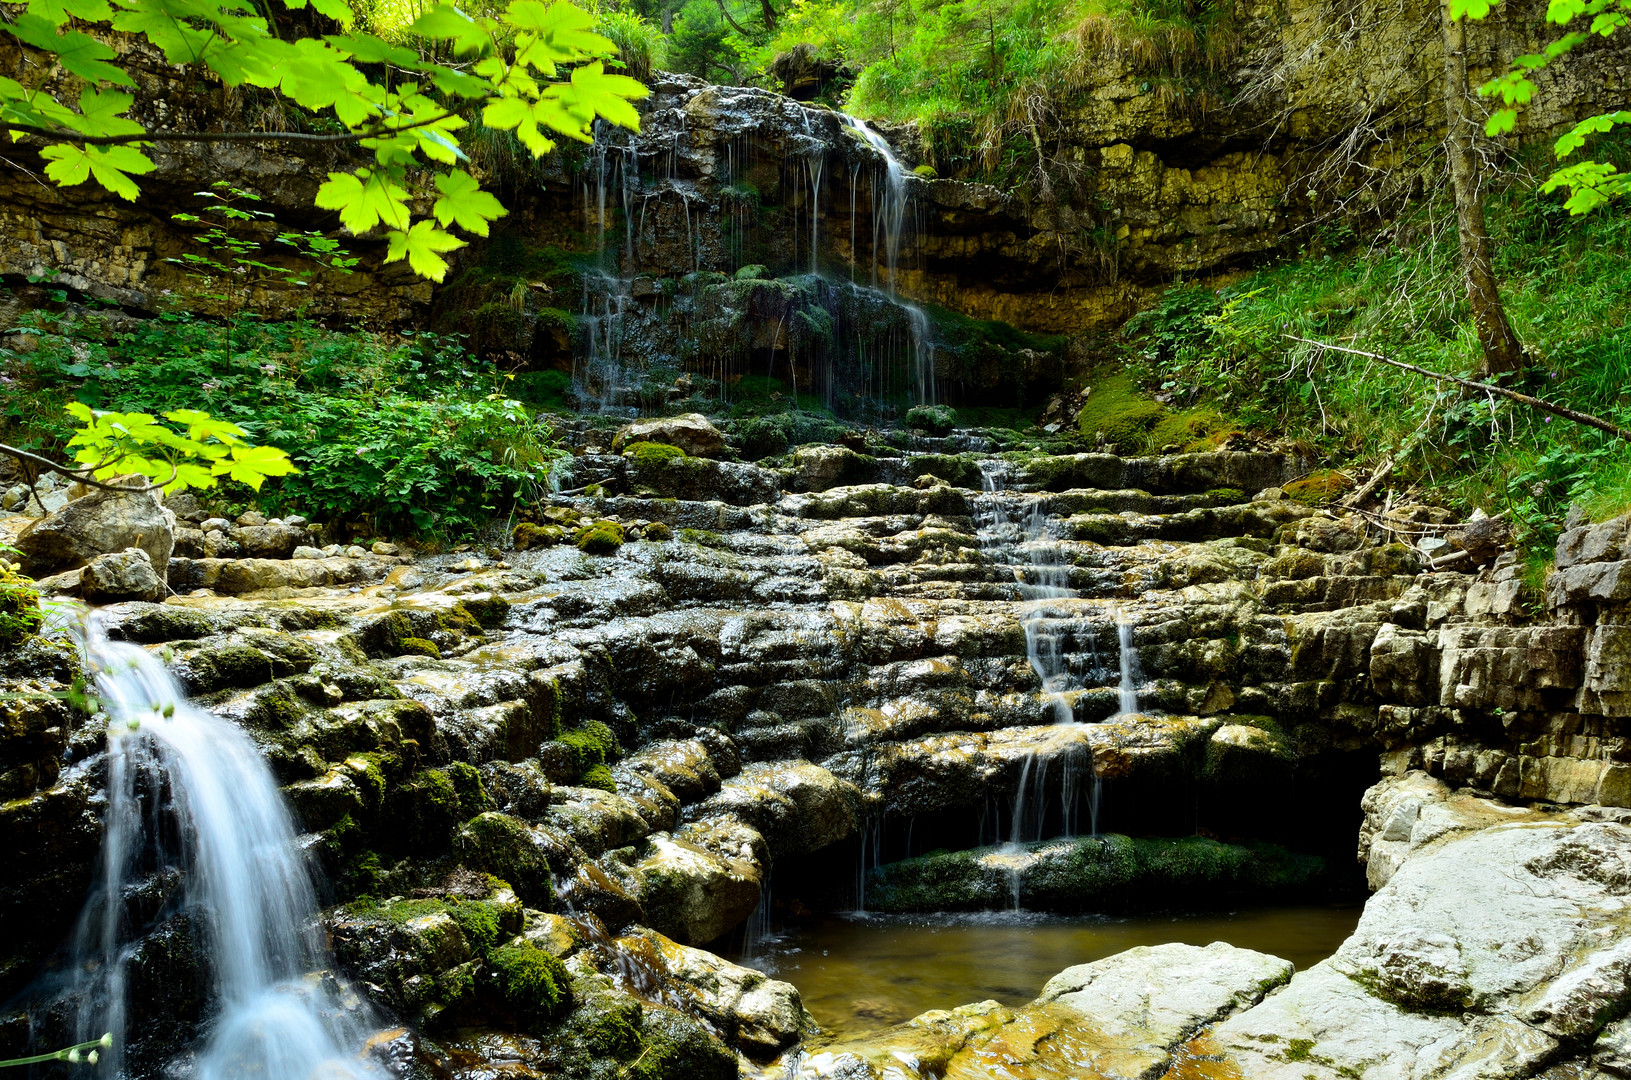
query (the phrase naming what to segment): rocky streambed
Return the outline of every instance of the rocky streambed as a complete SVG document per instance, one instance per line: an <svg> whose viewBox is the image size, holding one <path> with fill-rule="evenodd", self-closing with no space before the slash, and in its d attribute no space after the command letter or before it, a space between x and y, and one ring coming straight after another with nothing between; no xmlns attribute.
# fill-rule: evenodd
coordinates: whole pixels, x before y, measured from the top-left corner
<svg viewBox="0 0 1631 1080"><path fill-rule="evenodd" d="M323 920L339 976L377 1030L367 1053L395 1074L573 1076L1586 1076L1626 1068L1617 1021L1628 1009L1621 909L1631 891L1631 776L1617 718L1631 703L1623 646L1626 521L1570 524L1544 597L1526 595L1514 557L1478 544L1439 570L1411 542L1449 527L1442 510L1404 506L1383 516L1312 507L1286 495L1309 466L1281 453L1247 450L1137 458L1074 453L992 432L880 433L749 462L719 433L660 424L624 434L582 425L569 495L542 504L507 547L432 556L337 546L307 522L211 522L190 506L135 508L169 528L167 543L130 543L174 595L104 608L105 631L162 657L195 701L248 731L270 764L330 890ZM1189 910L1375 891L1352 938L1311 968L1223 944L1138 949L1062 972L1030 1006L976 1003L835 1043L790 984L720 958L748 923L839 910ZM62 997L75 914L96 870L107 768L102 717L75 707L80 661L71 643L46 637L6 652L0 840L12 870L0 884L0 979L18 997L0 1025L0 1049L21 1051L72 1034L74 1005ZM162 851L127 905L133 963L124 1057L132 1074L158 1075L211 1023L211 954ZM53 584L112 600L118 574L70 567ZM157 777L143 798L162 824L167 788Z"/></svg>

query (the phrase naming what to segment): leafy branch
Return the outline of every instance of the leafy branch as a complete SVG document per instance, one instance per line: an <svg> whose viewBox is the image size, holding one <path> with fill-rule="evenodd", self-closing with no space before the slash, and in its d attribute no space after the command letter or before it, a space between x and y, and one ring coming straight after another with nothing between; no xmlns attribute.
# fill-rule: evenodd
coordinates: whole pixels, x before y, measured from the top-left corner
<svg viewBox="0 0 1631 1080"><path fill-rule="evenodd" d="M414 50L353 29L354 14L347 0L281 0L290 12L311 6L346 32L282 40L253 0L29 0L22 14L0 20L0 30L51 59L81 85L76 98L0 76L0 127L17 139L44 139L45 176L64 188L90 182L131 201L141 192L136 179L156 168L145 149L159 142L257 142L354 143L373 155L372 163L349 172L330 172L315 198L317 208L337 211L344 226L358 236L382 229L387 262L406 259L414 273L440 282L449 268L444 255L468 242L451 230L482 237L506 209L464 169L458 134L478 111L486 127L511 132L536 157L554 150L556 136L591 143L596 119L638 130L639 116L631 103L649 93L637 80L605 70L618 51L611 40L591 31L594 17L565 0L513 0L497 16L471 16L445 0L430 4L405 31L426 47ZM133 34L160 50L168 63L204 68L224 86L267 89L309 113L331 113L345 131L339 133L151 131L131 116L135 82L105 38L112 34ZM415 218L412 208L417 196L433 197L420 178L428 170L435 188L431 215ZM35 65L44 81L53 64ZM448 51L457 63L435 58Z"/></svg>

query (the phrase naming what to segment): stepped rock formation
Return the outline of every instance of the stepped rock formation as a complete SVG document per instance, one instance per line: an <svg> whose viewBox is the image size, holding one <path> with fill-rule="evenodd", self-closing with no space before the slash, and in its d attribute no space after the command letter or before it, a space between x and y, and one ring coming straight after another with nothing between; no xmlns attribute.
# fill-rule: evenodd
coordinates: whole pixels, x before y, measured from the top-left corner
<svg viewBox="0 0 1631 1080"><path fill-rule="evenodd" d="M915 851L969 852L971 903L986 907L1011 878L983 876L979 816L1035 785L1034 806L1081 798L1090 776L1102 787L1101 829L1171 837L1203 831L1349 858L1362 795L1361 864L1376 893L1353 939L1309 972L1241 950L1152 950L1066 973L1028 1010L980 1006L927 1017L860 1045L810 1046L797 1075L860 1076L903 1038L920 1060L979 1076L984 1054L1006 1055L1040 1078L1115 1060L1146 1076L1227 1059L1250 1075L1436 1076L1483 1059L1526 1077L1564 1061L1619 1061L1620 941L1631 796L1618 720L1630 707L1617 645L1625 608L1626 518L1566 532L1542 616L1529 613L1512 564L1479 576L1436 570L1362 519L1300 505L1278 489L1304 466L1278 453L1225 452L1136 459L1002 447L988 433L874 437L864 448L814 447L762 462L605 453L605 431L585 424L573 477L601 494L556 498L542 518L580 527L611 520L628 540L605 556L564 544L482 556L323 555L309 531L276 549L299 557L241 558L271 525L179 531L170 602L107 608L109 634L163 654L194 700L252 734L336 885L376 901L328 912L339 962L378 1006L422 1035L390 1052L423 1065L596 1053L587 1025L622 1015L634 1047L662 1044L703 1075L773 1058L815 1036L793 989L700 951L752 915L773 868L778 892L824 908L911 902ZM8 699L0 751L0 848L15 871L0 886L6 989L36 977L89 883L100 838L102 727L49 695ZM147 904L137 1071L146 1076L194 1036L201 1001L181 993L208 963L154 883ZM555 954L572 978L573 1007L544 1037L480 1035L464 1027L492 1007L493 933ZM1028 904L1068 906L1084 886L1050 842L1028 847L1011 879ZM35 693L68 687L79 667L71 648L37 639L3 657L7 685ZM1303 878L1243 855L1231 879L1152 879L1195 899L1254 896ZM1038 573L1041 545L1069 587L1040 606L1020 586ZM1138 650L1137 714L1122 709L1121 627ZM980 528L993 500L1010 522L1039 517L1047 535ZM20 1049L42 1020L0 1019L1 1050ZM1060 666L1039 671L1028 638L1045 632ZM1007 486L981 491L982 462L1003 461ZM491 912L493 931L459 913L460 902ZM1150 1014L1124 994L1147 983Z"/></svg>

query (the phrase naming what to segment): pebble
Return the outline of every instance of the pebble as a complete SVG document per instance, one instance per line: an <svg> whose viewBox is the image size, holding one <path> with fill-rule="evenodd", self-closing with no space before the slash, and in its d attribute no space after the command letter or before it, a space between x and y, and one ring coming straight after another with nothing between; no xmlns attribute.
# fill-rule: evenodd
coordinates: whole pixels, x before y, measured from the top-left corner
<svg viewBox="0 0 1631 1080"><path fill-rule="evenodd" d="M236 523L241 526L248 527L262 526L268 523L268 519L263 515L254 511L250 511L241 515L236 519Z"/></svg>
<svg viewBox="0 0 1631 1080"><path fill-rule="evenodd" d="M300 545L295 548L292 555L293 559L320 559L325 557L324 551L307 545Z"/></svg>
<svg viewBox="0 0 1631 1080"><path fill-rule="evenodd" d="M367 550L358 545L351 545L344 549L344 556L350 558L363 558L368 554Z"/></svg>
<svg viewBox="0 0 1631 1080"><path fill-rule="evenodd" d="M200 528L207 534L213 532L219 532L224 534L226 530L230 528L232 523L225 518L217 517L213 517L207 519L201 523Z"/></svg>
<svg viewBox="0 0 1631 1080"><path fill-rule="evenodd" d="M308 519L300 515L294 515L283 519L283 524L293 527L304 527L309 524Z"/></svg>
<svg viewBox="0 0 1631 1080"><path fill-rule="evenodd" d="M400 550L397 545L384 541L377 541L372 544L370 551L374 554L384 556L394 556L399 554Z"/></svg>

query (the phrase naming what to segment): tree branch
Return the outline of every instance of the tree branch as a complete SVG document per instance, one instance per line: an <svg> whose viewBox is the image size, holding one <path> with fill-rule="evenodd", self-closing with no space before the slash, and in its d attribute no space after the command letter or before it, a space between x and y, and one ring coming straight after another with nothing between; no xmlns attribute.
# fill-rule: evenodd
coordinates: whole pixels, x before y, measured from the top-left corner
<svg viewBox="0 0 1631 1080"><path fill-rule="evenodd" d="M1290 334L1282 334L1285 338L1309 344L1324 350L1340 352L1376 360L1392 366L1437 380L1450 382L1471 389L1508 398L1544 412L1587 426L1595 428L1623 440L1631 441L1631 431L1612 422L1593 415L1558 405L1497 385L1437 372L1372 352L1334 345Z"/></svg>
<svg viewBox="0 0 1631 1080"><path fill-rule="evenodd" d="M321 135L299 132L204 132L200 131L154 132L121 135L91 136L67 130L12 123L0 124L6 131L82 145L112 145L153 142L194 142L201 143L278 141L329 144L353 142L401 133L436 124L443 120L461 116L459 112L449 111L437 116L399 126L378 126L363 130L331 135Z"/></svg>
<svg viewBox="0 0 1631 1080"><path fill-rule="evenodd" d="M172 477L162 484L149 483L146 487L134 487L104 482L96 479L90 474L96 470L80 471L38 455L4 444L0 444L0 453L10 456L20 461L37 465L47 472L53 472L85 485L111 491L140 494L160 489L173 482L179 471L178 465L173 465Z"/></svg>

